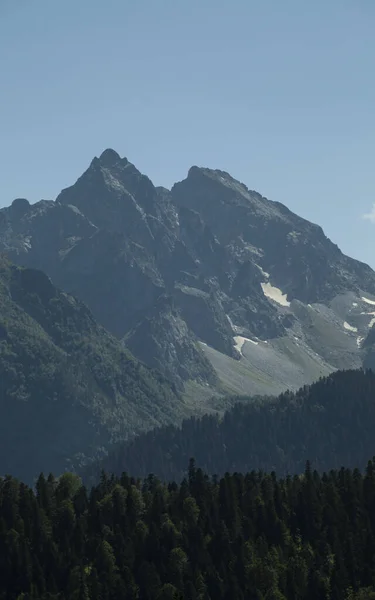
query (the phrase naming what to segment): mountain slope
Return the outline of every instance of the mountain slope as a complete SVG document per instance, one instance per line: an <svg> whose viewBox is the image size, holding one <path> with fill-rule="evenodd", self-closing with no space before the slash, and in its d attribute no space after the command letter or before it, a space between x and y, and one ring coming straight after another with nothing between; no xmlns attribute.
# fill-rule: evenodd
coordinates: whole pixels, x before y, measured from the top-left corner
<svg viewBox="0 0 375 600"><path fill-rule="evenodd" d="M123 341L127 348L139 359L161 372L165 373L169 380L174 382L183 390L183 381L192 380L205 384L218 385L217 376L210 362L205 356L196 338L189 330L185 322L174 306L171 297L160 297L156 303L154 310L149 312L146 318L139 322L125 337Z"/></svg>
<svg viewBox="0 0 375 600"><path fill-rule="evenodd" d="M181 481L185 475L190 458L194 457L198 465L211 474L222 475L226 472L267 471L276 471L277 476L301 474L304 470L306 461L310 460L313 468L323 471L342 466L364 468L368 456L374 454L375 443L373 433L375 426L375 373L358 371L337 372L310 386L305 386L295 393L287 392L274 399L264 398L256 401L239 404L237 400L250 400L243 398L231 398L233 407L220 418L214 415L206 415L200 419L192 418L183 422L181 427L168 426L151 431L112 451L102 462L90 466L84 473L85 479L91 483L97 481L102 469L119 475L123 472L131 473L135 476L146 477L151 473L166 480Z"/></svg>
<svg viewBox="0 0 375 600"><path fill-rule="evenodd" d="M55 288L46 275L39 271L16 267L1 256L0 268L0 473L10 472L29 481L42 470L59 472L71 465L78 465L87 458L99 455L111 443L128 437L141 430L178 419L189 412L171 386L162 376L139 363L119 342L96 323L88 309L80 302Z"/></svg>
<svg viewBox="0 0 375 600"><path fill-rule="evenodd" d="M174 185L171 191L156 187L126 159L107 149L72 186L62 191L55 202L43 201L31 206L21 198L0 212L0 247L18 264L41 268L63 289L85 302L97 320L119 339L129 343L137 356L152 366L156 365L183 390L194 384L198 396L207 394L207 382L215 395L223 392L252 394L279 393L287 388L295 389L337 369L359 368L367 351L361 346L372 325L375 299L375 274L368 266L347 257L324 234L321 228L295 215L280 203L271 201L252 191L223 171L192 167L185 180ZM160 337L160 315L157 308L164 297L171 298L174 309L162 318L169 320L163 343L155 343L155 330ZM189 369L178 369L178 363L189 363ZM133 336L142 331L142 342ZM218 376L212 378L212 367Z"/></svg>
<svg viewBox="0 0 375 600"><path fill-rule="evenodd" d="M368 292L375 293L375 281L374 272L367 266L342 254L338 247L327 238L320 227L294 214L282 204L268 200L232 178L229 174L222 171L192 167L189 171L187 178L173 187L172 196L177 205L197 210L222 244L229 245L236 241L235 254L240 257L246 255L268 273L274 286L281 287L289 300L294 298L307 303L328 301L341 292L349 290L360 291L365 283Z"/></svg>

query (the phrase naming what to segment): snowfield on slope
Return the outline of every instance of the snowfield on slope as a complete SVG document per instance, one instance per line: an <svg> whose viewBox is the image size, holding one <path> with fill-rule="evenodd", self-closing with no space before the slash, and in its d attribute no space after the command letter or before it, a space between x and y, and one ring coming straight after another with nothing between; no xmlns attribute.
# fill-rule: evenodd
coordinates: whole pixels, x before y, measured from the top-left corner
<svg viewBox="0 0 375 600"><path fill-rule="evenodd" d="M264 294L268 299L272 300L282 306L289 307L291 303L287 299L287 295L282 293L282 291L278 288L273 286L269 282L265 283L260 283Z"/></svg>
<svg viewBox="0 0 375 600"><path fill-rule="evenodd" d="M361 299L362 301L366 302L366 303L371 305L375 305L375 301L362 296Z"/></svg>
<svg viewBox="0 0 375 600"><path fill-rule="evenodd" d="M242 355L242 349L244 345L246 342L250 342L255 345L258 345L258 342L242 336L234 336L235 346L235 347Z"/></svg>

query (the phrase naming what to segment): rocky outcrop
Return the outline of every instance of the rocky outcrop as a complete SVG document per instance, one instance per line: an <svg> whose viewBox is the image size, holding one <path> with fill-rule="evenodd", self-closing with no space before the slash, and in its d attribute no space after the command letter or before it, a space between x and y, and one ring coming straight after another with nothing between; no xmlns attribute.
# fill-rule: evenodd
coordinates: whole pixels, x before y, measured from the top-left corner
<svg viewBox="0 0 375 600"><path fill-rule="evenodd" d="M180 285L175 287L175 295L176 303L179 307L186 322L194 333L202 340L209 345L230 356L236 357L237 353L234 347L233 338L233 329L229 321L217 296L214 292L210 293L194 288Z"/></svg>
<svg viewBox="0 0 375 600"><path fill-rule="evenodd" d="M25 199L18 199L13 202L11 206L0 210L0 249L6 252L9 257L17 263L44 270L54 278L58 278L61 261L67 252L81 241L88 238L96 232L97 228L73 205L60 205L55 202L43 200L31 206Z"/></svg>
<svg viewBox="0 0 375 600"><path fill-rule="evenodd" d="M182 390L184 382L191 380L204 384L214 386L218 384L218 378L212 366L200 348L197 339L188 327L175 306L172 298L163 295L156 302L154 308L124 337L124 343L137 358L164 374L169 380L173 382Z"/></svg>

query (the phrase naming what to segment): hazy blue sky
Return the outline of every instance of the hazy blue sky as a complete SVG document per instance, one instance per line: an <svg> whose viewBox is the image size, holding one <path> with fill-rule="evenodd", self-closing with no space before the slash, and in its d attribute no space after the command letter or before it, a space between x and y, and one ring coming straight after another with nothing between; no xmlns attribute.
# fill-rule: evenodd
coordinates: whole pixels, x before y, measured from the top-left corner
<svg viewBox="0 0 375 600"><path fill-rule="evenodd" d="M371 213L375 198L375 0L4 0L0 0L0 205L9 204L14 197L28 197L30 201L55 197L61 189L73 183L94 157L107 147L113 147L157 183L167 186L185 177L191 164L224 169L267 197L284 203L295 212L322 225L325 231L344 251L375 266L375 211L372 220L362 216Z"/></svg>

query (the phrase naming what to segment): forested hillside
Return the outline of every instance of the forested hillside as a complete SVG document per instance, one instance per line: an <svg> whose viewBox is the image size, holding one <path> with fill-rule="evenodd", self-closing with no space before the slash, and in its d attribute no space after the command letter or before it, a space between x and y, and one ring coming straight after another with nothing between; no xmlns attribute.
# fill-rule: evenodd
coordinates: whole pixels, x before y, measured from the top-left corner
<svg viewBox="0 0 375 600"><path fill-rule="evenodd" d="M343 466L364 468L368 456L375 454L375 375L370 371L353 370L338 372L310 386L303 387L296 393L285 392L277 398L251 401L251 398L241 398L242 404L238 403L221 418L213 415L185 420L181 427L168 426L141 435L130 443L120 446L100 464L92 465L84 474L88 481L97 481L101 468L117 474L127 471L139 476L147 476L150 472L166 480L181 481L186 471L186 466L190 457L195 456L198 465L211 474L223 474L227 471L246 472L253 469L275 470L279 476L301 473L308 458L318 470L327 470Z"/></svg>
<svg viewBox="0 0 375 600"><path fill-rule="evenodd" d="M168 422L174 422L187 414L179 397L171 384L157 372L146 367L137 360L112 336L96 323L91 313L83 303L57 289L42 271L17 267L0 255L0 476L9 473L30 483L43 470L60 473L67 468L77 467L88 458L96 457L114 441L125 439L138 431Z"/></svg>
<svg viewBox="0 0 375 600"><path fill-rule="evenodd" d="M278 480L274 474L255 473L226 475L221 480L208 478L191 460L187 479L180 484L166 485L151 477L142 482L123 475L119 478L102 477L100 484L88 493L75 475L65 474L58 480L41 476L36 485L36 496L31 489L11 478L0 481L0 600L90 600L251 600L349 600L374 598L375 568L375 461L370 461L363 476L358 470L343 469L320 475L307 465L304 475Z"/></svg>

